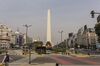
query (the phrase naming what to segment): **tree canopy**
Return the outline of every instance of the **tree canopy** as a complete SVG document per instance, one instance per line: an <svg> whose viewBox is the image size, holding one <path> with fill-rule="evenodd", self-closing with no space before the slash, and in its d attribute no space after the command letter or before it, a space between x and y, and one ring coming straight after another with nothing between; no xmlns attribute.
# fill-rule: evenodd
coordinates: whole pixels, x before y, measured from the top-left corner
<svg viewBox="0 0 100 66"><path fill-rule="evenodd" d="M95 31L98 37L98 41L100 44L100 23L97 23L94 28L95 28Z"/></svg>

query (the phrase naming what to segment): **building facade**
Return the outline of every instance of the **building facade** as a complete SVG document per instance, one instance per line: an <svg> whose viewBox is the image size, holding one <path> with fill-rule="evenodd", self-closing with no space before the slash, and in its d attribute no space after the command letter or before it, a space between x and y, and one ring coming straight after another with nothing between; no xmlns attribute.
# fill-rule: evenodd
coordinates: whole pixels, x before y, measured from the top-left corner
<svg viewBox="0 0 100 66"><path fill-rule="evenodd" d="M12 35L12 30L5 25L1 24L0 25L0 48L9 48L10 47L10 43Z"/></svg>
<svg viewBox="0 0 100 66"><path fill-rule="evenodd" d="M77 44L81 46L79 47L90 48L91 47L92 48L96 46L97 40L97 36L95 32L95 29L93 28L87 28L86 24L84 27L78 30L77 37Z"/></svg>
<svg viewBox="0 0 100 66"><path fill-rule="evenodd" d="M78 31L77 34L77 44L79 45L83 45L83 37L82 39L84 29L83 28L82 26Z"/></svg>
<svg viewBox="0 0 100 66"><path fill-rule="evenodd" d="M24 34L22 34L21 31L20 33L18 29L15 33L15 44L18 48L19 47L23 46L24 42Z"/></svg>
<svg viewBox="0 0 100 66"><path fill-rule="evenodd" d="M67 46L70 48L74 48L75 45L77 40L77 35L73 33L69 33L69 36L67 40Z"/></svg>

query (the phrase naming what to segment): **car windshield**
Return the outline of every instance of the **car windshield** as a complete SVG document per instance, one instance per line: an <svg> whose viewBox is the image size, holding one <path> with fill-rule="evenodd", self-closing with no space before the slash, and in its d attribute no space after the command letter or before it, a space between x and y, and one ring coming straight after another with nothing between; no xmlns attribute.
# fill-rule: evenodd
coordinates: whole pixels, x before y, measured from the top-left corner
<svg viewBox="0 0 100 66"><path fill-rule="evenodd" d="M100 66L100 0L0 0L0 66L85 66Z"/></svg>

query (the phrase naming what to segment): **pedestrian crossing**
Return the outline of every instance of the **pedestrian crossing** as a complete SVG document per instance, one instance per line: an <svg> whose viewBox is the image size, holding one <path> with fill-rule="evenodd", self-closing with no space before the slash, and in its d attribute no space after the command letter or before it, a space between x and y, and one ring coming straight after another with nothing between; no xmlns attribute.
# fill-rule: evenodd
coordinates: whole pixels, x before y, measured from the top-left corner
<svg viewBox="0 0 100 66"><path fill-rule="evenodd" d="M72 66L72 65L76 66L74 65L79 66L77 65L83 66L81 65L86 66L86 65L90 66L95 65L96 66L100 66L100 57L93 57L95 58L91 57L76 57L72 56L58 55L45 55L39 56L35 57L35 54L34 56L31 56L36 58L32 58L31 60L31 64L32 65L28 64L28 57L26 58L24 58L20 60L19 59L17 63L17 61L12 63L9 63L9 66L40 66L38 65L42 66L41 65L45 66L45 65L42 64L54 64L52 66L55 66L56 63L60 64L58 65L61 66L69 66L67 65ZM47 66L51 66L51 65L47 65Z"/></svg>
<svg viewBox="0 0 100 66"><path fill-rule="evenodd" d="M85 58L81 57L83 58L79 57L74 57L70 56L70 57L65 56L61 56L57 55L59 56L55 55L50 57L51 59L52 57L52 59L57 61L59 64L68 65L100 65L100 59L96 58L92 59L94 58L90 59L92 58ZM98 61L97 62L97 60L98 60Z"/></svg>

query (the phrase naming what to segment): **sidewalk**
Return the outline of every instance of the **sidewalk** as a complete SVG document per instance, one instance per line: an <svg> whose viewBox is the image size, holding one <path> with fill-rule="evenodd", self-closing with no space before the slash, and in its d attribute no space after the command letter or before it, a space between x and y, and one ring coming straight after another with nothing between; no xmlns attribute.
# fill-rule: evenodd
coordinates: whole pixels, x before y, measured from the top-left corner
<svg viewBox="0 0 100 66"><path fill-rule="evenodd" d="M82 54L71 54L71 56L80 57L90 57L90 55Z"/></svg>
<svg viewBox="0 0 100 66"><path fill-rule="evenodd" d="M56 64L54 63L50 63L38 64L30 64L26 63L16 64L11 64L13 63L9 64L9 66L56 66Z"/></svg>
<svg viewBox="0 0 100 66"><path fill-rule="evenodd" d="M79 53L79 54L72 53L69 55L77 57L100 57L100 55L95 55L89 54L91 55Z"/></svg>

